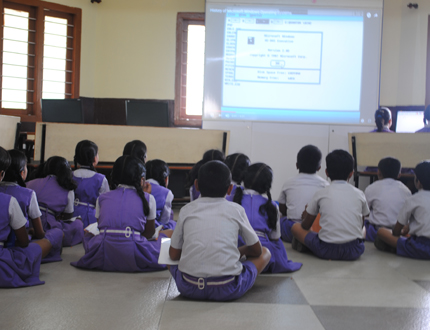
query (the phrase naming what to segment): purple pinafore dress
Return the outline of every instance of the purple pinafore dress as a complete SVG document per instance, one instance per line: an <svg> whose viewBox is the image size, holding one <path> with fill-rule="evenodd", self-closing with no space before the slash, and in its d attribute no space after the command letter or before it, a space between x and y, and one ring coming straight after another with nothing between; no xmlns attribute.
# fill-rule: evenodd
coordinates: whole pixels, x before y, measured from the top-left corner
<svg viewBox="0 0 430 330"><path fill-rule="evenodd" d="M11 247L7 248L3 246L13 228L10 227L9 206L12 196L0 193L0 287L18 287L33 286L43 284L45 283L39 279L40 268L42 253L41 247L37 244L31 243L25 248L17 247Z"/></svg>
<svg viewBox="0 0 430 330"><path fill-rule="evenodd" d="M98 200L100 211L98 222L98 227L101 233L93 237L85 244L86 253L79 261L70 263L72 265L81 268L123 272L141 272L161 270L165 270L167 266L158 264L158 260L161 244L161 237L165 236L161 233L157 241L149 241L139 233L144 233L146 221L146 217L143 212L142 200L134 189L120 187L112 191L101 194ZM149 194L145 193L146 199L149 200Z"/></svg>
<svg viewBox="0 0 430 330"><path fill-rule="evenodd" d="M74 221L64 221L55 219L65 210L68 203L68 195L69 191L60 186L57 181L55 176L51 175L44 178L36 179L28 182L27 187L35 191L39 204L42 215L41 219L44 230L46 231L53 228L58 228L62 230L64 234L63 242L63 246L72 246L81 243L83 238L83 222L77 219Z"/></svg>
<svg viewBox="0 0 430 330"><path fill-rule="evenodd" d="M176 226L176 222L172 219L174 214L172 209L169 219L166 223L163 223L159 220L161 220L161 216L164 209L164 206L166 202L166 199L170 190L169 189L157 184L151 184L152 188L151 193L154 197L156 202L156 221L155 226L163 225L163 230L170 229L174 230Z"/></svg>
<svg viewBox="0 0 430 330"><path fill-rule="evenodd" d="M263 271L263 272L276 273L284 273L297 271L301 268L302 264L288 260L286 251L281 239L278 239L273 241L268 238L271 230L268 226L266 217L261 215L259 211L260 206L267 203L267 199L260 195L252 195L244 194L241 205L242 203L251 225L259 237L261 243L264 247L268 248L271 253L271 258L269 263Z"/></svg>
<svg viewBox="0 0 430 330"><path fill-rule="evenodd" d="M16 198L24 215L27 220L26 228L30 228L29 221L29 217L28 212L30 205L33 190L17 185L2 185L0 188L0 192L10 195ZM57 228L47 229L45 232L45 238L51 243L52 247L49 253L46 257L42 259L42 263L47 263L52 262L61 261L61 251L63 236L62 230ZM32 240L36 241L37 239Z"/></svg>
<svg viewBox="0 0 430 330"><path fill-rule="evenodd" d="M95 217L95 207L97 199L99 196L99 192L105 177L103 174L95 173L93 177L87 178L78 177L74 176L74 179L78 186L75 192L74 217L81 216L84 228L91 224L96 222L97 220Z"/></svg>

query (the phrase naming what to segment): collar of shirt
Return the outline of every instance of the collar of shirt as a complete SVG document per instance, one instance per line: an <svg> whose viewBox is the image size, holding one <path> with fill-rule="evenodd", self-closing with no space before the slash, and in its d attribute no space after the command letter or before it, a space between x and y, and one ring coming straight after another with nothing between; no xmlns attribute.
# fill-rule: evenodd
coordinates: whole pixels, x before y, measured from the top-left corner
<svg viewBox="0 0 430 330"><path fill-rule="evenodd" d="M331 184L348 184L348 182L344 180L335 180L331 181Z"/></svg>
<svg viewBox="0 0 430 330"><path fill-rule="evenodd" d="M119 183L118 188L132 189L136 190L136 188L134 186L122 184L120 184Z"/></svg>
<svg viewBox="0 0 430 330"><path fill-rule="evenodd" d="M146 182L148 182L152 184L159 185L160 185L157 181L151 178L149 179L147 179Z"/></svg>
<svg viewBox="0 0 430 330"><path fill-rule="evenodd" d="M251 195L264 195L262 194L261 194L258 192L252 189L244 189L243 192L244 194Z"/></svg>
<svg viewBox="0 0 430 330"><path fill-rule="evenodd" d="M2 181L1 183L0 181L0 186L19 186L18 184L14 182L10 182Z"/></svg>

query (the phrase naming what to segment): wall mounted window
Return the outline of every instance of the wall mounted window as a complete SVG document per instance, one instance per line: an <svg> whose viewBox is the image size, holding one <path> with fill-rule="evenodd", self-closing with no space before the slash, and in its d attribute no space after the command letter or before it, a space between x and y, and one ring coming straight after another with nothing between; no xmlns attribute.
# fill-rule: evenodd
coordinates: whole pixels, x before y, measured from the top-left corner
<svg viewBox="0 0 430 330"><path fill-rule="evenodd" d="M204 59L205 37L205 17L204 13L178 13L177 18L176 53L175 95L175 125L180 126L188 126L201 127L202 121L203 97Z"/></svg>
<svg viewBox="0 0 430 330"><path fill-rule="evenodd" d="M81 9L37 0L14 0L0 1L2 12L2 21L0 50L2 54L1 73L1 103L0 114L20 116L22 121L41 121L41 98L58 99L79 97L80 46L81 42Z"/></svg>

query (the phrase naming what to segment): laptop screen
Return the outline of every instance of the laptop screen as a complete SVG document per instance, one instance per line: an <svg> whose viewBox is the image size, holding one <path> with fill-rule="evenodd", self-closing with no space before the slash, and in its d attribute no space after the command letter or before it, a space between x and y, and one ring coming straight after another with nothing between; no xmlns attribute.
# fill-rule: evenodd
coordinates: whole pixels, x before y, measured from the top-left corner
<svg viewBox="0 0 430 330"><path fill-rule="evenodd" d="M413 133L420 129L424 127L423 118L423 111L398 111L397 114L396 128L396 132L401 133Z"/></svg>

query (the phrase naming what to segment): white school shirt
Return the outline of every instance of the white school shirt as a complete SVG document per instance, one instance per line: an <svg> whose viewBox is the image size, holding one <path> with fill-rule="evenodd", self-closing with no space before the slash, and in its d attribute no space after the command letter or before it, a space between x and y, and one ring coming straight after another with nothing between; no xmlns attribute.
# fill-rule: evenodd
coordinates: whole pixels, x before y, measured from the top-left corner
<svg viewBox="0 0 430 330"><path fill-rule="evenodd" d="M159 221L162 224L166 224L170 219L172 207L172 203L174 196L170 189L167 194L163 210L161 213ZM159 185L159 184L156 180L152 179L149 179L145 181L151 183L151 185Z"/></svg>
<svg viewBox="0 0 430 330"><path fill-rule="evenodd" d="M151 195L149 193L149 203L148 201L149 209L149 213L146 217L147 220L154 220L156 216L156 203L155 198ZM100 213L99 198L97 198L95 210L95 216L98 220ZM132 189L136 190L136 188L132 186L128 185L121 184L117 187L120 188Z"/></svg>
<svg viewBox="0 0 430 330"><path fill-rule="evenodd" d="M278 201L281 204L286 204L287 210L287 218L291 220L301 220L301 217L307 203L311 200L315 193L329 185L330 183L316 174L300 173L286 181L282 188Z"/></svg>
<svg viewBox="0 0 430 330"><path fill-rule="evenodd" d="M40 210L39 207L36 195L34 191L32 191L30 202L28 210L28 217L31 219L35 219L42 216L40 215L42 215ZM2 181L4 182L0 182L0 186L18 186L18 184L13 182L8 182Z"/></svg>
<svg viewBox="0 0 430 330"><path fill-rule="evenodd" d="M386 179L379 180L368 186L364 191L368 205L370 210L370 214L368 219L371 224L392 228L396 223L398 215L405 202L411 195L410 191L402 182L389 178L384 178Z"/></svg>
<svg viewBox="0 0 430 330"><path fill-rule="evenodd" d="M16 230L25 226L27 222L27 221L20 207L18 202L15 197L11 196L11 200L10 201L8 210L10 221L10 225L13 230Z"/></svg>
<svg viewBox="0 0 430 330"><path fill-rule="evenodd" d="M407 199L405 203L398 216L397 221L401 224L405 225L409 223L409 235L422 236L430 238L430 191L426 190L419 190L419 191Z"/></svg>
<svg viewBox="0 0 430 330"><path fill-rule="evenodd" d="M73 172L73 175L79 178L90 178L92 177L97 173L93 171L88 169L83 168L79 168ZM104 193L110 191L108 182L106 178L107 177L104 177L102 183L102 184L99 190L99 195Z"/></svg>
<svg viewBox="0 0 430 330"><path fill-rule="evenodd" d="M319 238L325 242L339 244L349 242L362 237L363 217L369 215L369 210L364 193L346 182L342 180L335 180L327 187L317 192L307 206L307 212L311 215L321 214L320 223L321 229L318 234Z"/></svg>
<svg viewBox="0 0 430 330"><path fill-rule="evenodd" d="M186 205L180 210L179 218L171 239L171 246L182 251L178 266L180 271L195 277L215 277L241 274L243 264L239 261L240 255L237 245L238 235L242 237L248 246L256 244L259 239L249 222L243 207L236 203L230 202L223 198L201 197Z"/></svg>
<svg viewBox="0 0 430 330"><path fill-rule="evenodd" d="M280 224L280 213L279 208L277 204L274 205L276 205L277 213L277 219L276 228L275 230L271 229L271 230L268 236L269 236L269 239L274 240L276 240L280 238L281 237ZM245 194L250 195L260 195L258 192L252 189L244 189L243 192L244 196ZM263 195L263 197L267 198L267 196Z"/></svg>

